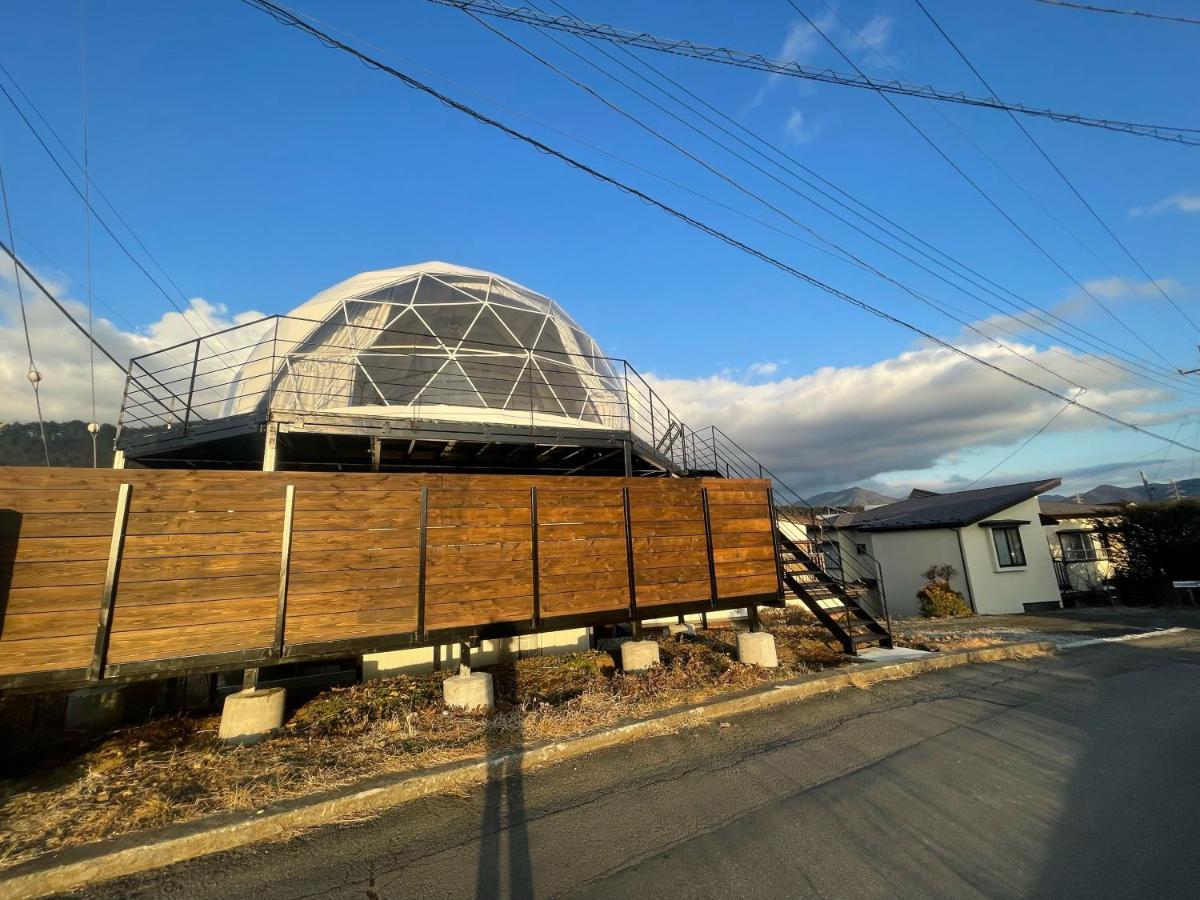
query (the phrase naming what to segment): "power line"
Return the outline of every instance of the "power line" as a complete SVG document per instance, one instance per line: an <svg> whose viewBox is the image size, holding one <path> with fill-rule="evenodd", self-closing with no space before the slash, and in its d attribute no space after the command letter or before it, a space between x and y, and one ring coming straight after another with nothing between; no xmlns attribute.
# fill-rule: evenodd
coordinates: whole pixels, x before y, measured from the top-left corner
<svg viewBox="0 0 1200 900"><path fill-rule="evenodd" d="M0 82L0 92L16 112L42 149L74 191L91 211L95 219L123 253L178 313L191 330L200 338L205 337L188 316L189 312L197 316L203 325L213 331L217 330L197 309L186 310L164 289L162 285L133 254L100 214L89 202L84 193L46 142L38 130L4 85ZM218 339L224 353L232 352ZM78 167L79 162L72 157ZM122 220L128 230L129 225Z"/></svg>
<svg viewBox="0 0 1200 900"><path fill-rule="evenodd" d="M581 56L577 53L569 48L567 48L562 44L547 34L546 36L556 43L557 45L566 49L592 67L596 68L604 74L613 79L623 86L652 104L698 134L705 139L715 143L723 149L732 154L755 169L804 199L813 204L826 213L832 215L840 221L852 228L869 239L879 244L909 262L919 267L938 278L957 290L961 291L976 300L982 302L995 311L1005 315L1011 315L1006 311L999 308L975 294L962 288L961 286L949 281L938 273L933 272L923 265L917 262L905 254L898 251L893 247L882 242L877 238L865 232L860 228L832 211L817 201L806 195L802 192L796 190L794 187L779 180L779 178L772 173L766 171L735 151L717 141L710 135L698 129L693 125L680 118L679 116L663 107L655 101L633 88L625 82L608 72L598 66L593 62ZM606 99L596 94L596 92L581 83L553 65L543 58L539 57L527 48L517 43L514 39L481 21L478 17L474 15L470 9L463 10L476 21L496 34L503 39L513 44L526 53L530 55L540 63L556 72L563 77L571 81L579 87L596 97L599 100L609 106L620 114L628 118L636 124L649 131L661 140L663 140L707 169L736 187L744 193L747 193L755 199L763 203L776 212L784 216L798 226L803 228L813 234L820 240L825 240L821 236L803 224L798 222L786 213L774 206L768 203L760 197L746 191L741 185L736 183L729 179L721 173L716 171L706 163L697 159L694 155L680 147L679 145L662 135L648 128L644 123L628 114L627 112L617 107ZM1106 360L1101 360L1107 364L1116 366L1137 377L1141 377L1149 380L1161 386L1166 385L1178 390L1183 390L1187 392L1191 392L1191 387L1182 388L1173 380L1178 378L1178 373L1176 369L1168 364L1166 367L1159 367L1143 357L1139 357L1134 354L1134 359L1139 360L1162 372L1171 381L1165 381L1158 377L1142 375L1126 366L1110 363ZM1056 320L1066 327L1075 332L1086 335L1094 340L1086 341L1095 349L1101 349L1096 342L1097 341L1116 351L1118 357L1121 355L1120 350L1115 344L1105 340L1097 338L1089 332L1050 312L1046 312L1045 314ZM1035 304L1033 304L1023 298L1018 298L1031 307L1028 311L1015 308L1019 316L1028 316L1036 318L1044 323L1049 324L1051 328L1056 327L1046 319L1042 317L1041 313L1045 312ZM911 289L904 285L899 283L885 275L881 273L876 269L868 267L868 271L872 271L875 274L895 284L921 301L927 304L931 302L929 298L914 293ZM671 98L688 108L694 113L699 115L715 127L737 140L745 146L750 146L735 135L733 135L726 129L722 128L719 124L714 122L702 114L697 112L693 107L688 107L676 98ZM610 59L616 62L628 71L633 71L618 60L601 50L601 52ZM984 287L983 289L989 293L991 293L1003 302L1011 306L1013 306L1009 301ZM653 86L658 90L663 90L662 88L650 82L638 73L634 72L635 75ZM1049 333L1036 326L1032 326L1033 329L1050 337ZM811 187L819 191L829 198L829 195L810 183L806 182ZM1077 280L1076 283L1080 290L1086 293L1086 289ZM797 177L794 172L790 172L784 167L780 167L791 176ZM844 204L832 197L830 199L848 209ZM458 8L462 8L458 2L448 4ZM931 259L928 255L914 247L913 249ZM759 155L764 156L756 148L750 147L755 152ZM995 341L995 338L987 335L984 335L988 340ZM972 330L979 331L974 326L966 325ZM1087 362L1082 363L1091 368L1096 368ZM1067 342L1063 342L1075 349L1080 349ZM1064 379L1067 383L1076 384L1070 379ZM843 193L846 193L832 184L831 186ZM622 47L623 51L632 56L629 51ZM776 165L780 165L769 159L769 157L762 157L774 163ZM859 201L855 200L855 202L869 209ZM556 3L556 5L565 10L561 4ZM863 262L855 257L854 259L859 263ZM646 63L641 63L656 71ZM568 18L575 18L568 13ZM936 260L938 265L945 265ZM878 228L879 226L874 223L870 223ZM537 12L545 16L539 9ZM957 277L964 277L956 273L955 273ZM841 252L846 253L847 251L841 249ZM1140 365L1135 361L1134 366ZM1055 377L1063 378L1060 374ZM434 0L434 2L441 2L441 0ZM861 218L861 214L855 213ZM1109 351L1101 350L1101 353ZM805 181L801 177L800 181ZM657 73L661 76L663 73ZM961 320L955 320L961 323ZM638 59L635 55L633 58ZM674 82L678 86L678 82ZM960 262L956 264L962 265ZM1086 353L1089 351L1081 351ZM908 246L912 247L909 243ZM806 171L812 171L806 169ZM950 318L956 318L952 316ZM945 312L944 308L942 311ZM963 173L965 178L965 173Z"/></svg>
<svg viewBox="0 0 1200 900"><path fill-rule="evenodd" d="M91 189L104 203L140 249L181 299L186 303L189 298L171 276L96 182L89 178ZM0 61L0 72L5 75L13 87L59 146L76 167L82 171L82 165L44 115L36 104L8 69ZM211 328L213 323L203 322L204 326Z"/></svg>
<svg viewBox="0 0 1200 900"><path fill-rule="evenodd" d="M1018 382L1089 412L1113 423L1161 441L1199 452L1200 448L1180 444L1116 416L1083 404L974 355L931 333L845 292L684 212L575 158L472 108L467 105L335 38L268 0L242 0L246 5L264 12L280 24L294 28L316 39L326 46L344 53L356 59L368 68L380 71L458 111L477 121L564 163L570 167L641 201L701 232L870 314L906 329L952 352Z"/></svg>
<svg viewBox="0 0 1200 900"><path fill-rule="evenodd" d="M0 240L0 250L11 258L15 268L19 268L18 280L22 272L31 282L102 355L111 362L131 382L136 385L165 410L173 415L173 410L159 399L140 382L138 378L132 374L132 365L123 364L72 314L15 253L11 247ZM173 391L163 384L154 374L146 372L147 377L176 400L182 399Z"/></svg>
<svg viewBox="0 0 1200 900"><path fill-rule="evenodd" d="M961 325L1032 365L1069 384L1079 387L1076 382L1036 361L1028 358L982 331L969 321L956 317L935 301L903 284L854 254L826 238L818 232L696 155L539 55L468 11L467 15L482 26L503 39L649 133L696 163L740 192L753 199L843 255L860 268L898 287L916 299L944 313ZM552 36L547 35L551 41L597 69L694 131L786 187L785 183L681 118L560 42Z"/></svg>
<svg viewBox="0 0 1200 900"><path fill-rule="evenodd" d="M885 92L879 92L880 97L957 173L994 209L1046 259L1123 329L1164 362L1168 369L1172 368L1170 362L1160 350L1135 331L1115 314L1109 307L1072 274L1023 227L974 179L960 166L908 115ZM823 40L846 62L861 73L861 69L799 6L794 0L786 1ZM1136 357L1147 361L1144 357Z"/></svg>
<svg viewBox="0 0 1200 900"><path fill-rule="evenodd" d="M15 256L13 256L13 269L28 359L27 379L32 387L46 466L50 467L50 458L43 414L40 399L40 389L41 375L35 364L32 342L20 273L17 266ZM13 233L14 232L3 169L0 165L0 196L3 202L3 208L10 244L14 244Z"/></svg>
<svg viewBox="0 0 1200 900"><path fill-rule="evenodd" d="M829 70L805 66L795 62L768 59L762 55L724 47L715 48L690 41L661 38L647 33L626 32L606 24L592 24L567 16L549 16L526 9L509 8L487 0L430 0L436 3L491 16L655 51L781 75L923 99L942 101L977 107L1011 111L1061 122L1110 130L1192 146L1200 146L1200 129L1123 121L1065 113L987 98L972 97L961 92L873 79L860 72L853 76Z"/></svg>
<svg viewBox="0 0 1200 900"><path fill-rule="evenodd" d="M80 24L80 92L81 98L84 195L85 265L87 282L88 304L88 332L94 333L94 307L91 228L92 208L90 197L89 158L89 125L87 79L87 53L86 0L79 0ZM91 437L93 452L93 468L98 468L98 457L97 442L98 434L94 342L88 342L91 409L91 418L88 424L88 431Z"/></svg>
<svg viewBox="0 0 1200 900"><path fill-rule="evenodd" d="M854 230L858 233L910 263L932 275L951 287L984 304L994 311L1006 316L1012 314L978 295L949 280L939 273L932 270L923 264L892 246L882 241L874 235L864 231L861 227L847 219L793 186L781 180L774 174L765 170L733 149L722 143L710 134L698 128L691 123L686 121L671 111L666 109L652 99L647 97L638 90L592 61L587 59L576 52L565 46L548 34L546 36L556 44L566 50L615 81L638 96L649 102L705 139L730 153L759 172L765 175L795 194ZM735 134L685 101L651 81L605 51L600 47L595 47L601 54L635 76L645 83L650 85L692 113L698 116L710 125L736 141L765 160L780 168L786 174L798 180L854 215L876 228L880 230L909 247L936 264L941 266L961 278L961 275L907 241L902 238L898 238L887 230L864 216L818 186L779 163L739 137ZM835 248L853 264L864 270L877 276L897 286L921 302L933 306L968 329L977 333L986 339L1011 352L1033 365L1046 371L1058 378L1076 387L1080 386L1073 380L1043 366L997 340L994 336L986 334L973 324L957 317L946 311L946 307L961 312L958 308L948 304L940 303L927 295L918 292L881 272L876 268L866 263L854 255L825 238L812 229L798 222L787 214L768 203L757 195L750 193L751 196L763 203L773 210L781 214L813 235L819 240ZM757 135L742 126L738 125L739 129L753 137L757 140L786 158L795 162L800 168L825 182L836 190L845 195L859 205L867 209L877 216L894 225L891 221L858 200L820 176L802 164L797 162L792 158ZM717 114L737 125L733 120L697 96L682 85L670 78L650 64L641 60L629 50L623 47L618 47L622 52L675 86ZM513 39L482 22L470 12L466 12L476 21L507 41L516 45L521 49L558 74L574 83L595 96L595 92L586 86L581 84L575 79L530 51L522 45L517 44ZM1137 371L1126 366L1098 357L1099 360L1124 371L1136 378L1140 378L1160 386L1168 386L1176 390L1182 390L1186 392L1192 392L1192 388L1182 388L1172 382L1163 381L1161 378L1150 375L1141 374ZM677 149L681 149L676 144L647 126L639 120L635 119L625 111L617 108L612 103L601 97L596 97L625 116L634 120L637 124ZM1066 356L1074 363L1079 363L1109 376L1112 374L1093 365L1085 359L1081 360L1074 357ZM1089 332L1074 325L1061 318L1049 313L1047 314L1075 330L1091 336ZM1029 328L1055 340L1062 340L1039 327L1031 324ZM1027 311L1019 309L999 295L989 291L994 296L1013 307L1020 315L1024 315ZM740 184L736 184L721 173L715 173L742 191L748 193ZM996 329L1007 333L1014 337L1019 337L1016 333L996 324ZM1063 341L1064 344L1086 355L1089 351L1083 350L1067 341ZM1171 370L1165 370L1167 375L1172 378L1178 377L1176 372ZM555 0L551 0L561 9L569 13L563 5ZM1041 309L1027 300L1022 301L1035 309ZM788 234L792 238L799 240L807 246L813 246L807 242ZM696 158L686 151L680 150L694 160ZM1053 352L1061 352L1051 346L1049 349ZM706 164L701 162L710 171L714 170ZM1098 344L1092 343L1092 347L1098 349ZM1109 344L1109 346L1115 349L1115 345ZM965 264L957 263L962 266ZM912 232L904 232L910 234Z"/></svg>
<svg viewBox="0 0 1200 900"><path fill-rule="evenodd" d="M507 35L468 12L472 19L572 83L735 188L783 217L839 253L859 268L899 288L917 300L941 312L964 327L1033 366L1075 387L1081 387L1074 380L1030 358L986 333L974 324L949 312L945 305L899 281L824 236L698 157L658 131ZM610 72L563 44L551 35L546 35L551 41L618 83L696 133L871 240L958 289L956 285L912 258L890 246L784 181L655 101ZM601 49L601 53L732 138L738 138L719 124L639 74ZM989 304L995 311L1004 313L997 307ZM1165 384L1158 379L1151 378L1155 383ZM743 145L755 150L742 140Z"/></svg>
<svg viewBox="0 0 1200 900"><path fill-rule="evenodd" d="M1061 416L1073 405L1073 400L1080 396L1076 393L1076 397L1069 400L1041 426L1036 430L1001 460L960 490L968 490L991 474L1018 454L1034 440L1043 433Z"/></svg>
<svg viewBox="0 0 1200 900"><path fill-rule="evenodd" d="M1097 262L1109 269L1130 291L1135 292L1130 284L1088 244L1084 241L990 154L939 107L934 107L940 118L962 138L1006 179ZM888 57L883 54L848 23L834 5L827 0L823 0L823 4L847 30L854 34L858 41L887 67L903 79L902 74ZM1043 156L1047 156L1029 132L1025 130L1018 119L1010 115ZM1143 270L1143 274L1162 292L1162 287ZM1066 180L1065 175L1060 172L1060 177ZM1013 294L1006 287L1005 293ZM1068 182L1068 186L1074 190L1073 185ZM1093 215L1098 219L1098 215L1092 210ZM1053 161L1046 159L1053 166ZM1127 255L1133 256L1126 250Z"/></svg>
<svg viewBox="0 0 1200 900"><path fill-rule="evenodd" d="M1008 115L1016 126L1107 234L1146 278L1169 303L1183 319L1200 333L1200 327L1163 288L1157 279L1153 278L1142 264L1099 214L1018 118L1010 111ZM993 98L997 94L982 74L932 15L921 0L913 0L936 29Z"/></svg>
<svg viewBox="0 0 1200 900"><path fill-rule="evenodd" d="M1122 15L1194 25L1200 25L1200 19L1191 18L1136 10L1112 8L1063 0L1036 0L1036 2L1078 10L1101 13Z"/></svg>

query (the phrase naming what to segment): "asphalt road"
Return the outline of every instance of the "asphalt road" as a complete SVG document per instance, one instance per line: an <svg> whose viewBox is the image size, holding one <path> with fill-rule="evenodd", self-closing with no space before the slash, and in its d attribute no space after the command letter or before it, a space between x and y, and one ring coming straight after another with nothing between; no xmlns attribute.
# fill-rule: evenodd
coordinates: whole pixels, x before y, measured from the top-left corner
<svg viewBox="0 0 1200 900"><path fill-rule="evenodd" d="M94 888L86 897L256 898L582 897L1193 897L1200 894L1195 852L1200 822L1200 631L1080 649L1054 658L966 667L799 703L684 733L647 740L519 777L501 778L464 796L419 801L367 822L318 830L286 843L227 853Z"/></svg>

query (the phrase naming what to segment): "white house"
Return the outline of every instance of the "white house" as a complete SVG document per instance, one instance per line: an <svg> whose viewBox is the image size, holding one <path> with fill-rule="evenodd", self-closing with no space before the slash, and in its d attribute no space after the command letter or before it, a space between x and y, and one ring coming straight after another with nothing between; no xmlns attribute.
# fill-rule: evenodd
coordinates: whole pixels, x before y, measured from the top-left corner
<svg viewBox="0 0 1200 900"><path fill-rule="evenodd" d="M1059 588L1065 594L1103 591L1112 573L1112 566L1108 536L1097 532L1097 520L1110 520L1120 515L1121 504L1090 504L1067 501L1054 501L1040 500L1041 520L1055 566Z"/></svg>
<svg viewBox="0 0 1200 900"><path fill-rule="evenodd" d="M904 500L862 512L842 514L830 522L836 527L837 545L831 553L833 566L838 558L856 557L854 564L844 563L847 573L874 568L883 585L891 616L902 617L920 615L917 594L925 582L922 573L933 565L950 564L958 573L951 582L975 612L982 614L1018 613L1061 606L1055 568L1041 522L1038 495L1061 484L1059 478L942 494L915 490Z"/></svg>

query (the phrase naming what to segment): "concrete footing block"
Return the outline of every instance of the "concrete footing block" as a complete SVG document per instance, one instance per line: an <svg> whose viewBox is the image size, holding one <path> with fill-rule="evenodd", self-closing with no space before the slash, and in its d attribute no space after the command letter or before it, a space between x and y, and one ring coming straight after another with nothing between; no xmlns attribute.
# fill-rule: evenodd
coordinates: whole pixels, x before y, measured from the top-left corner
<svg viewBox="0 0 1200 900"><path fill-rule="evenodd" d="M654 666L660 665L660 648L656 641L629 641L621 644L621 656L622 670L626 672L637 672L644 671Z"/></svg>
<svg viewBox="0 0 1200 900"><path fill-rule="evenodd" d="M772 634L765 632L742 632L737 635L737 652L739 662L749 665L754 665L765 668L773 668L778 667L778 661L775 640Z"/></svg>
<svg viewBox="0 0 1200 900"><path fill-rule="evenodd" d="M668 626L668 634L673 637L684 635L695 635L695 630L691 624L683 623L675 623Z"/></svg>
<svg viewBox="0 0 1200 900"><path fill-rule="evenodd" d="M488 711L494 707L494 696L492 675L482 672L462 672L443 681L444 699L447 707L471 711Z"/></svg>
<svg viewBox="0 0 1200 900"><path fill-rule="evenodd" d="M126 711L127 692L125 688L117 686L87 687L73 692L68 696L64 723L66 730L93 731L108 729L120 724Z"/></svg>
<svg viewBox="0 0 1200 900"><path fill-rule="evenodd" d="M252 744L262 741L280 729L283 723L286 692L283 688L245 690L228 695L224 701L219 729L219 738L227 743L242 744Z"/></svg>

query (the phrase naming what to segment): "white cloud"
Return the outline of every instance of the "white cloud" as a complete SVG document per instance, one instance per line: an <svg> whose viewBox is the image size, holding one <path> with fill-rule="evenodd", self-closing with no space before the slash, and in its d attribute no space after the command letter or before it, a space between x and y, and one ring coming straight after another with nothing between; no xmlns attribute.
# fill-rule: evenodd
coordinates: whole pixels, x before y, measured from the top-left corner
<svg viewBox="0 0 1200 900"><path fill-rule="evenodd" d="M858 35L869 48L886 59L889 54L889 47L894 23L894 19L888 16L877 14L870 19L863 27L858 30ZM868 52L863 62L876 62L879 58ZM852 35L850 40L854 40Z"/></svg>
<svg viewBox="0 0 1200 900"><path fill-rule="evenodd" d="M752 363L747 369L747 374L749 378L764 377L768 377L777 373L779 369L779 363L767 361Z"/></svg>
<svg viewBox="0 0 1200 900"><path fill-rule="evenodd" d="M888 472L923 470L967 449L1015 443L1035 431L1063 404L943 348L922 348L867 366L822 369L807 376L749 384L724 374L694 379L652 378L654 386L682 419L699 426L712 422L735 438L774 470L794 479L796 488L855 483ZM1085 403L1146 426L1172 418L1154 408L1169 397L1163 392L1133 387L1085 367L1086 357L1052 357L1029 346L1017 348L1029 359L1051 365L1066 376L1090 384ZM976 344L965 349L1033 380L1044 380L1044 373L992 345ZM1070 410L1057 420L1052 431L1103 428L1104 421L1080 410Z"/></svg>
<svg viewBox="0 0 1200 900"><path fill-rule="evenodd" d="M1099 305L1087 294L1071 287L1066 296L1043 310L1026 309L1009 313L997 313L972 324L991 334L993 329L1006 329L1011 332L1031 334L1038 329L1054 331L1055 327L1054 317L1076 320L1101 311ZM1113 276L1108 278L1090 280L1082 282L1087 292L1104 302L1110 309L1121 304L1142 300L1159 301L1162 297L1159 287L1177 301L1190 301L1197 293L1190 286L1173 278L1133 281ZM973 340L976 336L965 330L959 338ZM1074 336L1072 342L1078 344L1085 339ZM1004 333L996 333L998 338L1008 339Z"/></svg>
<svg viewBox="0 0 1200 900"><path fill-rule="evenodd" d="M794 108L785 123L784 130L787 137L793 144L803 144L814 138L820 130L820 124L809 122L802 110Z"/></svg>
<svg viewBox="0 0 1200 900"><path fill-rule="evenodd" d="M1130 210L1130 214L1135 217L1155 215L1172 210L1185 213L1200 213L1200 194L1194 194L1176 193L1147 206L1135 207Z"/></svg>
<svg viewBox="0 0 1200 900"><path fill-rule="evenodd" d="M29 280L22 280L35 361L42 378L40 389L43 413L47 420L92 419L89 343ZM97 339L124 365L133 357L190 340L197 335L187 322L191 320L202 335L259 318L263 314L251 311L233 314L224 306L197 297L188 303L188 320L174 310L149 323L141 332L125 331L97 314L93 330ZM37 418L28 378L28 360L15 283L9 266L0 264L0 422L33 421ZM96 416L100 422L115 423L125 385L125 374L97 350L95 354ZM87 324L87 306L70 297L63 280L38 272L38 276L80 322Z"/></svg>

